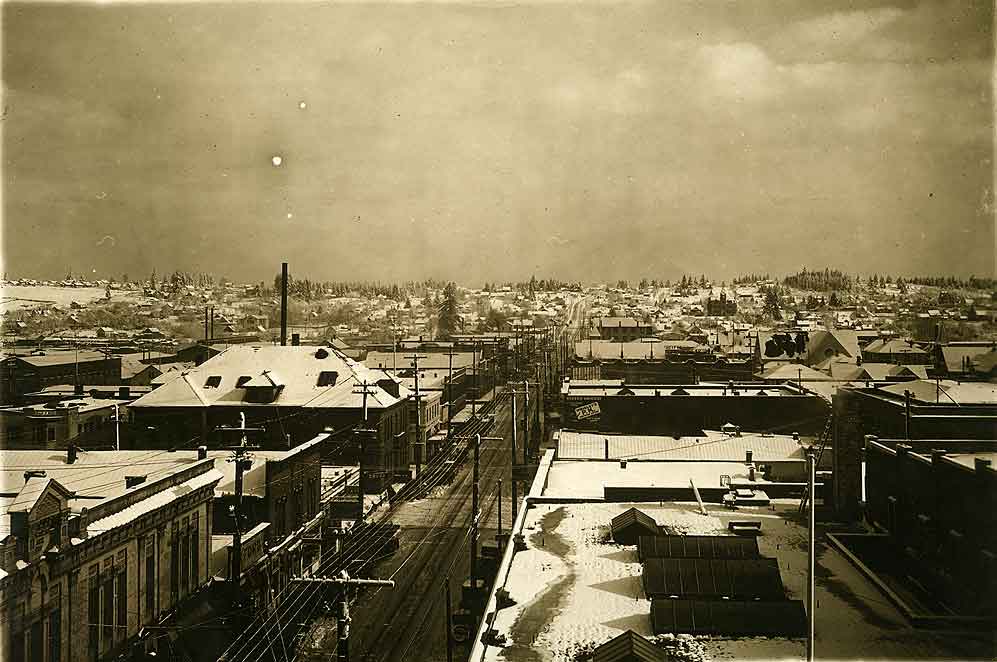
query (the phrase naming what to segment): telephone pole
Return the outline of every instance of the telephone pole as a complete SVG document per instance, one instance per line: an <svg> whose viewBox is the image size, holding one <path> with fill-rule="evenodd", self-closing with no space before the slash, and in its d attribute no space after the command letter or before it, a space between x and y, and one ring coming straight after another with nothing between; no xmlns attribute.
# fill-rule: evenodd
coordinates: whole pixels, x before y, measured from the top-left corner
<svg viewBox="0 0 997 662"><path fill-rule="evenodd" d="M228 461L235 463L235 481L236 503L229 508L235 524L232 548L232 564L230 580L235 588L239 587L242 569L241 545L242 541L242 526L243 480L244 472L252 467L252 458L248 451L258 449L258 446L248 446L247 433L264 432L264 427L247 427L245 413L240 411L240 423L238 427L230 427L220 426L216 428L216 432L231 433L239 433L241 436L239 445L225 448L232 451L233 455Z"/></svg>
<svg viewBox="0 0 997 662"><path fill-rule="evenodd" d="M815 474L816 456L811 446L807 451L808 491L810 495L808 513L808 559L807 582L807 609L808 627L806 655L807 662L814 662L815 617L815 608L816 604L815 591L815 566L816 562L815 545Z"/></svg>
<svg viewBox="0 0 997 662"><path fill-rule="evenodd" d="M524 390L524 408L523 461L524 465L529 464L529 457L528 457L530 442L530 424L529 401L529 382L525 378L523 382Z"/></svg>
<svg viewBox="0 0 997 662"><path fill-rule="evenodd" d="M417 353L413 355L404 357L411 360L415 372L414 383L414 394L416 414L416 451L415 455L416 463L416 479L418 480L421 474L421 469L423 450L426 446L422 436L421 409L421 396L419 388L419 373L418 360L424 358L428 357Z"/></svg>
<svg viewBox="0 0 997 662"><path fill-rule="evenodd" d="M448 368L447 391L447 432L448 448L452 432L451 431L454 407L453 396L453 362L454 350L452 342L448 352Z"/></svg>
<svg viewBox="0 0 997 662"><path fill-rule="evenodd" d="M359 452L358 457L358 501L359 511L357 521L358 525L363 523L365 513L364 502L364 457L366 449L365 445L365 441L367 437L377 433L369 428L368 421L367 396L377 392L368 388L374 385L364 380L360 385L360 390L354 390L353 393L358 394L362 394L362 421L363 427L357 431L358 445Z"/></svg>
<svg viewBox="0 0 997 662"><path fill-rule="evenodd" d="M370 579L355 579L350 577L346 570L342 570L338 577L331 578L301 577L292 577L291 582L324 586L330 585L341 588L339 603L337 658L340 662L349 662L349 639L351 619L349 609L348 589L363 586L395 587L394 580Z"/></svg>

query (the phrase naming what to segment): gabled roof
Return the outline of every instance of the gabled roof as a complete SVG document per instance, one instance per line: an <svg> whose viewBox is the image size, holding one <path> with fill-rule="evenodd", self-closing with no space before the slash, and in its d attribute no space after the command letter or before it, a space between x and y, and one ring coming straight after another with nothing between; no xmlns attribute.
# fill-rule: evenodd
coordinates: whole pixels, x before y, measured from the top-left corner
<svg viewBox="0 0 997 662"><path fill-rule="evenodd" d="M393 406L400 400L375 384L384 377L383 372L368 369L364 364L353 360L331 347L265 345L253 343L234 345L200 365L182 374L181 378L171 380L133 403L133 407L281 406L323 408L361 408L362 396L357 387L364 382L373 387L367 398L367 407L376 409ZM247 398L247 386L283 386L275 398L267 403L256 403ZM334 385L319 386L319 374L328 371L337 371L338 377ZM249 382L237 386L240 377L250 377Z"/></svg>
<svg viewBox="0 0 997 662"><path fill-rule="evenodd" d="M654 646L651 642L635 632L629 630L596 648L593 654L592 662L665 662L667 652Z"/></svg>
<svg viewBox="0 0 997 662"><path fill-rule="evenodd" d="M7 512L30 512L39 501L44 494L50 489L61 493L64 498L68 498L71 493L55 479L49 478L33 478L26 481L17 495L7 508Z"/></svg>
<svg viewBox="0 0 997 662"><path fill-rule="evenodd" d="M611 519L611 530L613 538L619 544L636 544L641 535L657 535L659 531L657 523L652 517L635 508L631 508Z"/></svg>

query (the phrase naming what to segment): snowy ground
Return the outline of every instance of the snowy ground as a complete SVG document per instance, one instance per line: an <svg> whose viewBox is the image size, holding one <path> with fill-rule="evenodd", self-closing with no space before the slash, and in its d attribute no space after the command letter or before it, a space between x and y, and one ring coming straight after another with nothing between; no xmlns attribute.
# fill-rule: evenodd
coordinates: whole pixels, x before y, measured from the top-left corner
<svg viewBox="0 0 997 662"><path fill-rule="evenodd" d="M743 463L712 462L629 462L624 470L618 462L582 461L558 461L551 470L544 496L604 498L604 486L640 486L689 488L691 478L698 487L720 487L720 475L730 476L735 480L747 480L747 469ZM759 485L764 489L764 481L758 480Z"/></svg>
<svg viewBox="0 0 997 662"><path fill-rule="evenodd" d="M539 504L529 510L524 532L529 548L515 555L506 588L517 604L499 611L493 626L509 640L505 648L488 647L486 661L570 662L585 659L584 654L628 629L655 640L672 654L672 660L803 660L806 646L803 639L763 638L728 639L682 635L651 635L650 601L644 596L640 577L642 569L634 547L616 545L608 539L611 518L635 505L673 533L726 535L728 519L761 519L762 535L758 538L761 555L778 559L781 576L789 599L805 598L806 531L796 518L797 501L783 500L770 507L745 508L732 512L711 504L705 517L694 503L646 504L604 503ZM816 650L823 659L917 659L978 657L988 651L986 636L913 630L885 598L836 551L821 544L818 548L817 633Z"/></svg>

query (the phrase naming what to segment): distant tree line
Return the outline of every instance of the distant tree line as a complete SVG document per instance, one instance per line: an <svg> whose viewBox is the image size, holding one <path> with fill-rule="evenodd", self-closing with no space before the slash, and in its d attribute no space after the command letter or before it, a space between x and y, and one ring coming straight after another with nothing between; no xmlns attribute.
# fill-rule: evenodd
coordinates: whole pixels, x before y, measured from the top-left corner
<svg viewBox="0 0 997 662"><path fill-rule="evenodd" d="M823 292L836 290L847 291L853 287L853 280L851 276L843 272L826 268L822 271L818 270L810 271L804 267L800 272L783 278L784 285L797 289L809 291L819 291Z"/></svg>
<svg viewBox="0 0 997 662"><path fill-rule="evenodd" d="M407 302L412 297L426 297L433 290L443 289L447 284L431 279L420 281L408 281L401 284L364 281L314 281L310 279L297 279L288 274L288 290L289 296L309 301L320 298L335 297L350 297L371 298L381 296L399 302ZM280 292L282 275L278 274L274 277L272 287L268 288L263 282L257 285L257 296L274 296Z"/></svg>

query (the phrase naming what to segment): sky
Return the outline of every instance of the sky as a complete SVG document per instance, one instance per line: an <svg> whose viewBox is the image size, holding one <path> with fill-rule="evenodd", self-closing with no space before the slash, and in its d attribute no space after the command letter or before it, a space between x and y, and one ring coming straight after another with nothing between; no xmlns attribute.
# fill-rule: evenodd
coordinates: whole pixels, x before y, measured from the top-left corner
<svg viewBox="0 0 997 662"><path fill-rule="evenodd" d="M324 280L518 280L531 275L586 281L754 273L829 267L860 273L994 274L993 6L989 1L897 3L795 0L482 2L3 3L2 10L3 154L3 270L11 277L147 277L151 271L203 271L245 282L270 281L285 260L295 276Z"/></svg>

